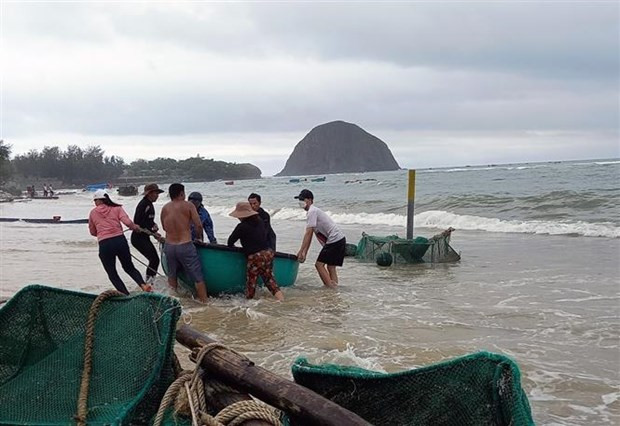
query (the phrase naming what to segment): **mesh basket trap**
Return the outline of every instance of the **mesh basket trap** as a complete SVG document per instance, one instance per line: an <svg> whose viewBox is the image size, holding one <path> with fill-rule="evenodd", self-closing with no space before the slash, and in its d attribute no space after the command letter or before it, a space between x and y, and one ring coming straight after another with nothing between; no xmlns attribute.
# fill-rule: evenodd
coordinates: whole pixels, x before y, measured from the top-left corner
<svg viewBox="0 0 620 426"><path fill-rule="evenodd" d="M460 260L460 256L450 245L450 239L453 228L449 229L430 238L418 237L412 240L401 238L395 235L384 237L372 236L362 232L362 237L358 244L355 256L357 259L365 261L376 261L383 253L387 253L391 255L394 263L432 263L455 262Z"/></svg>
<svg viewBox="0 0 620 426"><path fill-rule="evenodd" d="M298 358L292 367L293 376L296 382L318 393L360 416L374 425L432 425L477 426L484 425L513 426L527 426L534 425L527 397L521 387L519 370L517 364L505 356L486 352L480 352L409 371L388 374L366 370L358 367L341 366L332 364L312 365L304 358Z"/></svg>
<svg viewBox="0 0 620 426"><path fill-rule="evenodd" d="M21 290L0 309L0 425L74 425L84 357L85 329L89 310L96 295L33 285ZM141 293L130 297L115 297L105 300L101 306L95 324L93 360L88 401L87 424L92 425L104 425L147 424L154 415L164 392L174 379L173 348L176 323L182 309L175 299L151 293Z"/></svg>

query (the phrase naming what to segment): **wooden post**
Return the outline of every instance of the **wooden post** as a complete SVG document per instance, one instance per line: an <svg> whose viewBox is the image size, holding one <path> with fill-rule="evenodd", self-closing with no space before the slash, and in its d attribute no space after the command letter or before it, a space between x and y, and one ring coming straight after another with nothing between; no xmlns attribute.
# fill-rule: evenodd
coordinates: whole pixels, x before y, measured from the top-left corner
<svg viewBox="0 0 620 426"><path fill-rule="evenodd" d="M414 215L415 193L415 177L416 173L415 169L409 169L408 172L408 177L407 214L407 231L406 238L410 240L413 239L414 221Z"/></svg>
<svg viewBox="0 0 620 426"><path fill-rule="evenodd" d="M353 426L371 426L364 419L327 399L306 388L257 366L246 358L230 350L222 348L216 348L205 355L201 365L209 375L213 375L229 386L252 395L261 400L285 412L294 420L294 424L336 426L348 425ZM186 347L193 350L216 341L186 325L177 330L176 337L177 341Z"/></svg>

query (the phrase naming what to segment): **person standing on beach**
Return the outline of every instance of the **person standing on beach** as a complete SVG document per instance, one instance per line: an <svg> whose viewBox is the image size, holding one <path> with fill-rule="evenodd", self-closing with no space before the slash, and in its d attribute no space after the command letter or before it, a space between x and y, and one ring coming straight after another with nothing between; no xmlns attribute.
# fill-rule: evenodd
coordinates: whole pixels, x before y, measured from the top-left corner
<svg viewBox="0 0 620 426"><path fill-rule="evenodd" d="M123 233L121 222L134 231L141 229L128 216L120 204L112 202L105 190L101 189L94 192L93 199L96 207L89 213L89 230L92 235L97 237L99 246L99 256L108 277L116 289L125 294L130 294L118 274L116 267L116 257L120 260L123 269L143 290L148 292L152 291L152 287L146 283L132 261L128 243Z"/></svg>
<svg viewBox="0 0 620 426"><path fill-rule="evenodd" d="M276 250L276 235L271 226L270 221L270 216L261 206L261 196L255 193L251 193L248 197L248 201L250 204L253 210L257 212L259 216L264 222L268 245L269 248L275 252Z"/></svg>
<svg viewBox="0 0 620 426"><path fill-rule="evenodd" d="M315 266L324 285L328 287L334 287L338 285L337 266L342 266L345 255L346 241L344 233L339 229L328 215L313 205L313 193L307 189L304 189L294 198L299 200L300 207L307 211L307 221L306 228L301 247L297 255L299 262L301 263L305 262L308 251L312 241L313 232L319 241L323 246L316 261Z"/></svg>
<svg viewBox="0 0 620 426"><path fill-rule="evenodd" d="M153 204L164 191L160 189L157 184L152 183L145 186L142 199L138 204L135 210L133 222L142 228L151 232L157 240L161 240L161 236L158 232L158 227L155 221L155 209ZM151 284L158 271L160 262L158 253L150 240L150 236L144 232L133 231L131 235L131 243L149 262L146 271L146 282Z"/></svg>
<svg viewBox="0 0 620 426"><path fill-rule="evenodd" d="M233 247L236 241L241 240L242 249L247 258L246 269L246 289L245 294L248 299L254 298L255 294L258 276L262 278L265 285L271 292L277 300L284 300L283 292L278 287L273 274L273 263L275 252L269 248L263 221L259 216L257 212L253 210L248 202L238 202L234 211L228 214L233 217L238 218L240 222L233 231L229 237L227 243L229 247Z"/></svg>
<svg viewBox="0 0 620 426"><path fill-rule="evenodd" d="M190 233L190 224L194 225L198 240L202 241L203 230L195 205L185 200L184 186L179 183L173 183L169 188L169 194L171 201L164 205L161 212L161 224L166 233L166 241L164 247L168 269L168 285L175 290L178 286L177 274L178 268L183 268L188 277L195 282L195 287L198 298L203 303L207 303L207 292L200 261Z"/></svg>
<svg viewBox="0 0 620 426"><path fill-rule="evenodd" d="M192 203L196 208L198 214L205 233L207 234L208 241L213 244L217 244L217 240L214 234L214 229L213 222L208 212L202 203L203 199L202 194L198 192L191 192L187 200ZM193 225L191 225L191 234L192 240L197 239L197 234Z"/></svg>

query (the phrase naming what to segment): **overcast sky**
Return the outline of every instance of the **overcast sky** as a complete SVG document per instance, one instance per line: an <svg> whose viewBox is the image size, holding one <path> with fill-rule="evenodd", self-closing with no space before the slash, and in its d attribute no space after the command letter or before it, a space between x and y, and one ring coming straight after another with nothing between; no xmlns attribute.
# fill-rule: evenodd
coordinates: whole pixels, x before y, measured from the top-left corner
<svg viewBox="0 0 620 426"><path fill-rule="evenodd" d="M294 147L314 126L337 119L355 123L386 142L401 166L414 168L514 162L620 157L620 7L618 2L323 2L219 3L197 2L16 2L1 0L0 69L2 84L0 135L18 154L47 145L98 144L110 155L119 155L128 160L166 156L180 159L199 154L208 158L257 164L266 176L280 171Z"/></svg>

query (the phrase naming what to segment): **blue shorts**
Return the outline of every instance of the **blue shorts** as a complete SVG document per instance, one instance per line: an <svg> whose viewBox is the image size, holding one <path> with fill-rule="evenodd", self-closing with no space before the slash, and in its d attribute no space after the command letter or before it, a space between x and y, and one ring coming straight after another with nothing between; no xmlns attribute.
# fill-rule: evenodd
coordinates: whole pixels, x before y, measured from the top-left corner
<svg viewBox="0 0 620 426"><path fill-rule="evenodd" d="M201 265L196 248L192 242L180 244L172 244L166 243L164 246L164 251L166 258L168 268L167 275L170 278L177 278L179 268L183 270L194 282L204 281Z"/></svg>

